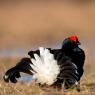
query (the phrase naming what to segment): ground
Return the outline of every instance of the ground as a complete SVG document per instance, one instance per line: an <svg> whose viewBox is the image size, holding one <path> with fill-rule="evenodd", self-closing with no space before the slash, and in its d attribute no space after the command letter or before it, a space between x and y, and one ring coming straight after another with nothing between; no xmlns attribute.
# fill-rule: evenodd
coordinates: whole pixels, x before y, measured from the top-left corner
<svg viewBox="0 0 95 95"><path fill-rule="evenodd" d="M64 89L60 90L59 90L49 87L40 88L34 81L26 82L19 82L15 84L9 83L5 83L2 77L3 77L5 71L9 68L15 65L16 63L19 59L20 58L0 58L0 73L1 71L0 78L0 95L17 95L15 94L20 95L39 95L37 94L42 95L95 95L95 80L94 82L95 76L94 69L92 69L92 71L87 69L90 67L87 65L86 64L84 68L85 70L84 74L81 80L81 90L82 91L78 92L74 89L70 89L66 91L62 90ZM91 67L90 65L91 69L94 65Z"/></svg>

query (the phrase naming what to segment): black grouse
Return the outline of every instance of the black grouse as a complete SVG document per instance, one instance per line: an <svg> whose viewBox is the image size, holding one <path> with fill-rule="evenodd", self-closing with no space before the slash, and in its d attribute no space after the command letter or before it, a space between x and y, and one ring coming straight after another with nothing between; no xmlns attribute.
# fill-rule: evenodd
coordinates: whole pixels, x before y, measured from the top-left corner
<svg viewBox="0 0 95 95"><path fill-rule="evenodd" d="M26 73L32 75L33 77L37 82L38 83L43 85L44 84L50 85L56 87L54 86L60 87L63 83L65 88L69 88L72 85L78 85L78 81L80 81L80 79L83 73L83 68L85 57L84 51L78 46L81 43L78 40L77 36L72 36L68 38L67 38L63 41L62 48L60 49L42 48L44 47L39 48L39 50L33 51L29 51L28 54L31 57L29 58L23 58L12 68L7 71L4 76L4 80L7 82L12 81L10 82L15 83L17 82L17 78L20 78L20 72Z"/></svg>
<svg viewBox="0 0 95 95"><path fill-rule="evenodd" d="M65 55L71 58L72 62L75 62L73 63L77 66L79 75L79 79L78 79L79 81L84 71L83 68L84 63L85 59L85 55L84 51L78 46L82 43L80 43L77 36L72 36L68 38L66 38L63 42L62 46L62 50L65 54Z"/></svg>

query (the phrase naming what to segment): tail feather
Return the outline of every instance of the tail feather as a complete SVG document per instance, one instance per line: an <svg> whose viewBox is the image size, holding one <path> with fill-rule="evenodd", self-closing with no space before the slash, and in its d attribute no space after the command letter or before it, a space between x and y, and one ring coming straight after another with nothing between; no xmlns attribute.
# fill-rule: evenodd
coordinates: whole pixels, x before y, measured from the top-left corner
<svg viewBox="0 0 95 95"><path fill-rule="evenodd" d="M17 71L15 67L14 67L10 69L5 73L4 77L4 81L9 82L9 79L12 83L16 83L17 81L17 79L15 79L20 77L20 75Z"/></svg>
<svg viewBox="0 0 95 95"><path fill-rule="evenodd" d="M33 74L29 71L32 69L30 65L31 63L32 65L30 58L23 58L16 64L17 65L13 67L6 71L4 77L3 76L4 80L4 81L8 82L11 81L12 83L16 83L17 82L17 78L18 78L22 77L20 76L20 72L26 73L31 75Z"/></svg>
<svg viewBox="0 0 95 95"><path fill-rule="evenodd" d="M17 78L21 77L20 76L20 72L23 72L28 74L33 75L33 77L38 83L43 84L51 85L56 84L56 85L60 83L61 84L63 83L64 79L67 79L68 83L69 83L73 84L77 82L79 75L77 71L77 66L73 63L72 62L70 58L64 55L64 54L61 50L55 51L53 49L53 51L42 47L40 47L38 51L37 49L37 52L31 52L32 56L33 56L32 59L28 58L24 58L19 62L18 63L16 66L10 69L5 73L4 80L7 82L11 81L11 82L15 83L17 82Z"/></svg>
<svg viewBox="0 0 95 95"><path fill-rule="evenodd" d="M68 71L62 72L59 77L63 78L64 79L72 79L77 80L78 78L78 77L74 72L70 72L68 69Z"/></svg>
<svg viewBox="0 0 95 95"><path fill-rule="evenodd" d="M31 64L31 66L33 70L31 70L31 72L35 71L35 74L34 72L33 76L37 81L38 83L51 85L56 81L57 77L60 72L60 69L58 65L56 60L54 58L53 54L51 54L49 50L45 48L41 47L39 48L40 52L40 56L39 56L36 54L34 54L35 59L31 59L31 60L33 64Z"/></svg>
<svg viewBox="0 0 95 95"><path fill-rule="evenodd" d="M68 88L73 85L78 81L79 75L77 65L76 67L75 63L72 62L71 58L70 58L63 53L65 52L59 51L59 54L57 51L57 55L55 59L57 60L58 65L60 65L60 72L57 78L57 80L54 84L54 86L60 87L58 86L60 85L61 86L64 82L64 86L67 88Z"/></svg>
<svg viewBox="0 0 95 95"><path fill-rule="evenodd" d="M62 80L67 79L68 81L68 78L71 82L73 79L74 84L78 79L78 77L77 66L73 63L72 62L70 59L61 52L58 53L58 57L57 55L55 59L54 56L54 54L50 53L50 51L48 49L41 47L39 48L40 56L36 54L34 54L34 58L31 59L31 62L34 64L30 64L32 69L31 72L33 72L33 76L36 81L41 84L45 84L52 85L52 84L58 82L56 81L60 82L57 80L64 79Z"/></svg>
<svg viewBox="0 0 95 95"><path fill-rule="evenodd" d="M65 61L67 62L63 62L64 64L61 63L61 67L65 67L65 68L69 66L70 67L75 69L76 70L77 70L77 66L73 63L72 64L70 60L69 62Z"/></svg>

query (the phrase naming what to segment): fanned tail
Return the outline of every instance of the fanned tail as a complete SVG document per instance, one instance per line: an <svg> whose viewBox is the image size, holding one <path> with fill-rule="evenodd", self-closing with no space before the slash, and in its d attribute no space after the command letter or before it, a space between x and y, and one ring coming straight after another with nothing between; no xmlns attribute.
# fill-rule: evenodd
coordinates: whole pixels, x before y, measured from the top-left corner
<svg viewBox="0 0 95 95"><path fill-rule="evenodd" d="M36 54L34 54L34 59L32 58L31 60L33 64L31 64L31 68L34 69L30 71L33 73L33 77L38 83L43 84L52 85L57 79L58 74L60 73L60 69L59 65L58 65L56 60L54 58L53 54L51 54L49 50L45 48L41 47L39 48L40 54L40 56L39 56Z"/></svg>

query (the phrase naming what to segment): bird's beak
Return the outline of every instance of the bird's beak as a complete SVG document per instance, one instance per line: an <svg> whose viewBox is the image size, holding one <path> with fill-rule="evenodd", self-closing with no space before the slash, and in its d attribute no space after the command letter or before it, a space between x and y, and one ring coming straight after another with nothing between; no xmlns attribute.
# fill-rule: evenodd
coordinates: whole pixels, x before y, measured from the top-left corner
<svg viewBox="0 0 95 95"><path fill-rule="evenodd" d="M78 41L77 44L80 45L82 44Z"/></svg>

